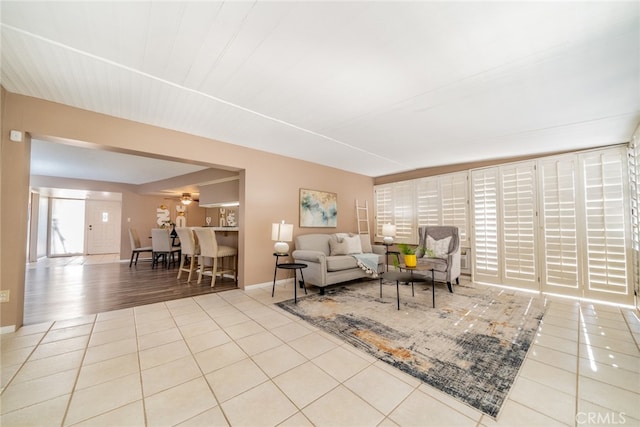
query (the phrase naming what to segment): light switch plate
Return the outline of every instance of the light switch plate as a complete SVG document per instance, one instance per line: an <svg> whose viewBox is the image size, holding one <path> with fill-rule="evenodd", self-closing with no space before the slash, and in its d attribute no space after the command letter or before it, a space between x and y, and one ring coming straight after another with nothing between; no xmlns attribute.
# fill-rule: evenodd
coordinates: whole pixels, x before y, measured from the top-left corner
<svg viewBox="0 0 640 427"><path fill-rule="evenodd" d="M22 140L22 131L12 130L10 132L10 140L16 142L21 142Z"/></svg>
<svg viewBox="0 0 640 427"><path fill-rule="evenodd" d="M8 290L0 290L0 303L5 302L9 302L10 295L10 291Z"/></svg>

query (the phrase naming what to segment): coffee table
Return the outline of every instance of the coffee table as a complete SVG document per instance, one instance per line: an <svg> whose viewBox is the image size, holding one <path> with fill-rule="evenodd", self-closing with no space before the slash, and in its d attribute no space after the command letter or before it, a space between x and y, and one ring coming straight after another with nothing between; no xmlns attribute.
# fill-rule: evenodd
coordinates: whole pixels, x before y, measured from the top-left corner
<svg viewBox="0 0 640 427"><path fill-rule="evenodd" d="M399 282L407 283L411 283L412 291L412 296L415 296L414 287L414 282L427 282L428 278L424 275L418 274L414 275L412 271L407 272L399 271L393 271L381 273L380 278L380 296L382 299L382 284L384 279L392 281L396 281L397 301L397 309L400 310ZM435 289L433 279L432 280L432 300L433 306L435 309Z"/></svg>
<svg viewBox="0 0 640 427"><path fill-rule="evenodd" d="M416 267L408 267L404 264L400 264L398 267L401 271L405 270L410 272L417 271L431 271L433 279L435 275L435 271L444 272L446 271L446 265L443 264L436 261L431 261L426 258L422 258ZM450 282L447 282L447 286L450 293L454 293Z"/></svg>

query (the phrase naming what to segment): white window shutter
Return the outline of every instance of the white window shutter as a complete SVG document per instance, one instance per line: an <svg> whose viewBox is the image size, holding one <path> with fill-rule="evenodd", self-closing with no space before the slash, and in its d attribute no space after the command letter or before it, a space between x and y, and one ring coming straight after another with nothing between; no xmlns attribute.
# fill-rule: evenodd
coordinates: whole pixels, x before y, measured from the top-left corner
<svg viewBox="0 0 640 427"><path fill-rule="evenodd" d="M393 196L394 204L393 211L394 223L396 226L396 236L395 240L399 242L413 243L417 243L418 237L414 216L415 212L415 182L411 181L403 181L393 186Z"/></svg>
<svg viewBox="0 0 640 427"><path fill-rule="evenodd" d="M442 214L441 225L450 225L458 227L461 245L468 245L468 205L468 196L467 192L468 184L468 173L461 173L451 174L440 177L440 189L442 204Z"/></svg>
<svg viewBox="0 0 640 427"><path fill-rule="evenodd" d="M534 163L529 162L500 167L501 183L501 246L500 250L503 267L502 275L504 283L521 286L534 289L538 288L538 280L536 254L536 235L537 229L535 185L535 174Z"/></svg>
<svg viewBox="0 0 640 427"><path fill-rule="evenodd" d="M393 198L392 185L381 185L375 187L374 193L375 203L375 217L376 229L375 234L378 240L382 240L382 228L383 224L393 224L393 207L394 203Z"/></svg>
<svg viewBox="0 0 640 427"><path fill-rule="evenodd" d="M626 159L622 150L611 150L609 151L580 154L579 159L583 170L584 190L584 205L586 232L587 266L587 296L597 297L597 293L604 292L628 294L626 247L627 239L625 198L624 198L626 174L625 173Z"/></svg>
<svg viewBox="0 0 640 427"><path fill-rule="evenodd" d="M489 169L473 170L471 174L471 185L474 219L473 223L474 231L474 249L473 276L475 280L497 283L500 277L499 273L498 244L498 167Z"/></svg>
<svg viewBox="0 0 640 427"><path fill-rule="evenodd" d="M415 183L412 181L403 181L401 182L376 186L374 191L375 203L376 237L382 240L382 226L387 223L394 224L396 228L395 242L417 243L418 237L414 219L415 211Z"/></svg>
<svg viewBox="0 0 640 427"><path fill-rule="evenodd" d="M438 177L434 177L430 178L424 178L416 181L416 200L417 226L432 226L441 224L441 196L438 181Z"/></svg>
<svg viewBox="0 0 640 427"><path fill-rule="evenodd" d="M578 216L576 210L577 197L576 190L577 169L575 156L569 156L542 160L538 162L539 181L541 206L540 210L541 216L542 269L543 287L544 291L562 293L577 296L579 280L578 251Z"/></svg>

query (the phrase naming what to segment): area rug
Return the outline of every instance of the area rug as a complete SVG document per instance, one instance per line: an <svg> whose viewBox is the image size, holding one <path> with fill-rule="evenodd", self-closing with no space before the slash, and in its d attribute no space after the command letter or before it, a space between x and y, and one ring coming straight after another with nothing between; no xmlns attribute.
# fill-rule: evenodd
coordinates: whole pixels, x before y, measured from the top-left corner
<svg viewBox="0 0 640 427"><path fill-rule="evenodd" d="M531 344L544 312L544 305L540 298L505 289L470 284L455 286L453 295L442 284L436 284L436 309L432 308L431 284L416 283L414 298L411 294L411 286L400 285L400 311L397 307L395 283L384 283L382 299L378 280L327 289L325 295L314 294L299 299L296 305L292 300L280 302L279 306L323 330L327 331L397 368L495 418L498 414Z"/></svg>

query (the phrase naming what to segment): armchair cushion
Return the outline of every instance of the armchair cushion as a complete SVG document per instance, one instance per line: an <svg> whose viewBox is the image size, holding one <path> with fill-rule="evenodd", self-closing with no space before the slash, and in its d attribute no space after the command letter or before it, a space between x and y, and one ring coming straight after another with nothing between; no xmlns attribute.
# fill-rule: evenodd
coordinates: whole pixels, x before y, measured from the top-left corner
<svg viewBox="0 0 640 427"><path fill-rule="evenodd" d="M427 253L429 257L446 259L449 253L450 242L452 238L451 236L438 240L436 240L432 237L428 235L426 241L426 247Z"/></svg>

